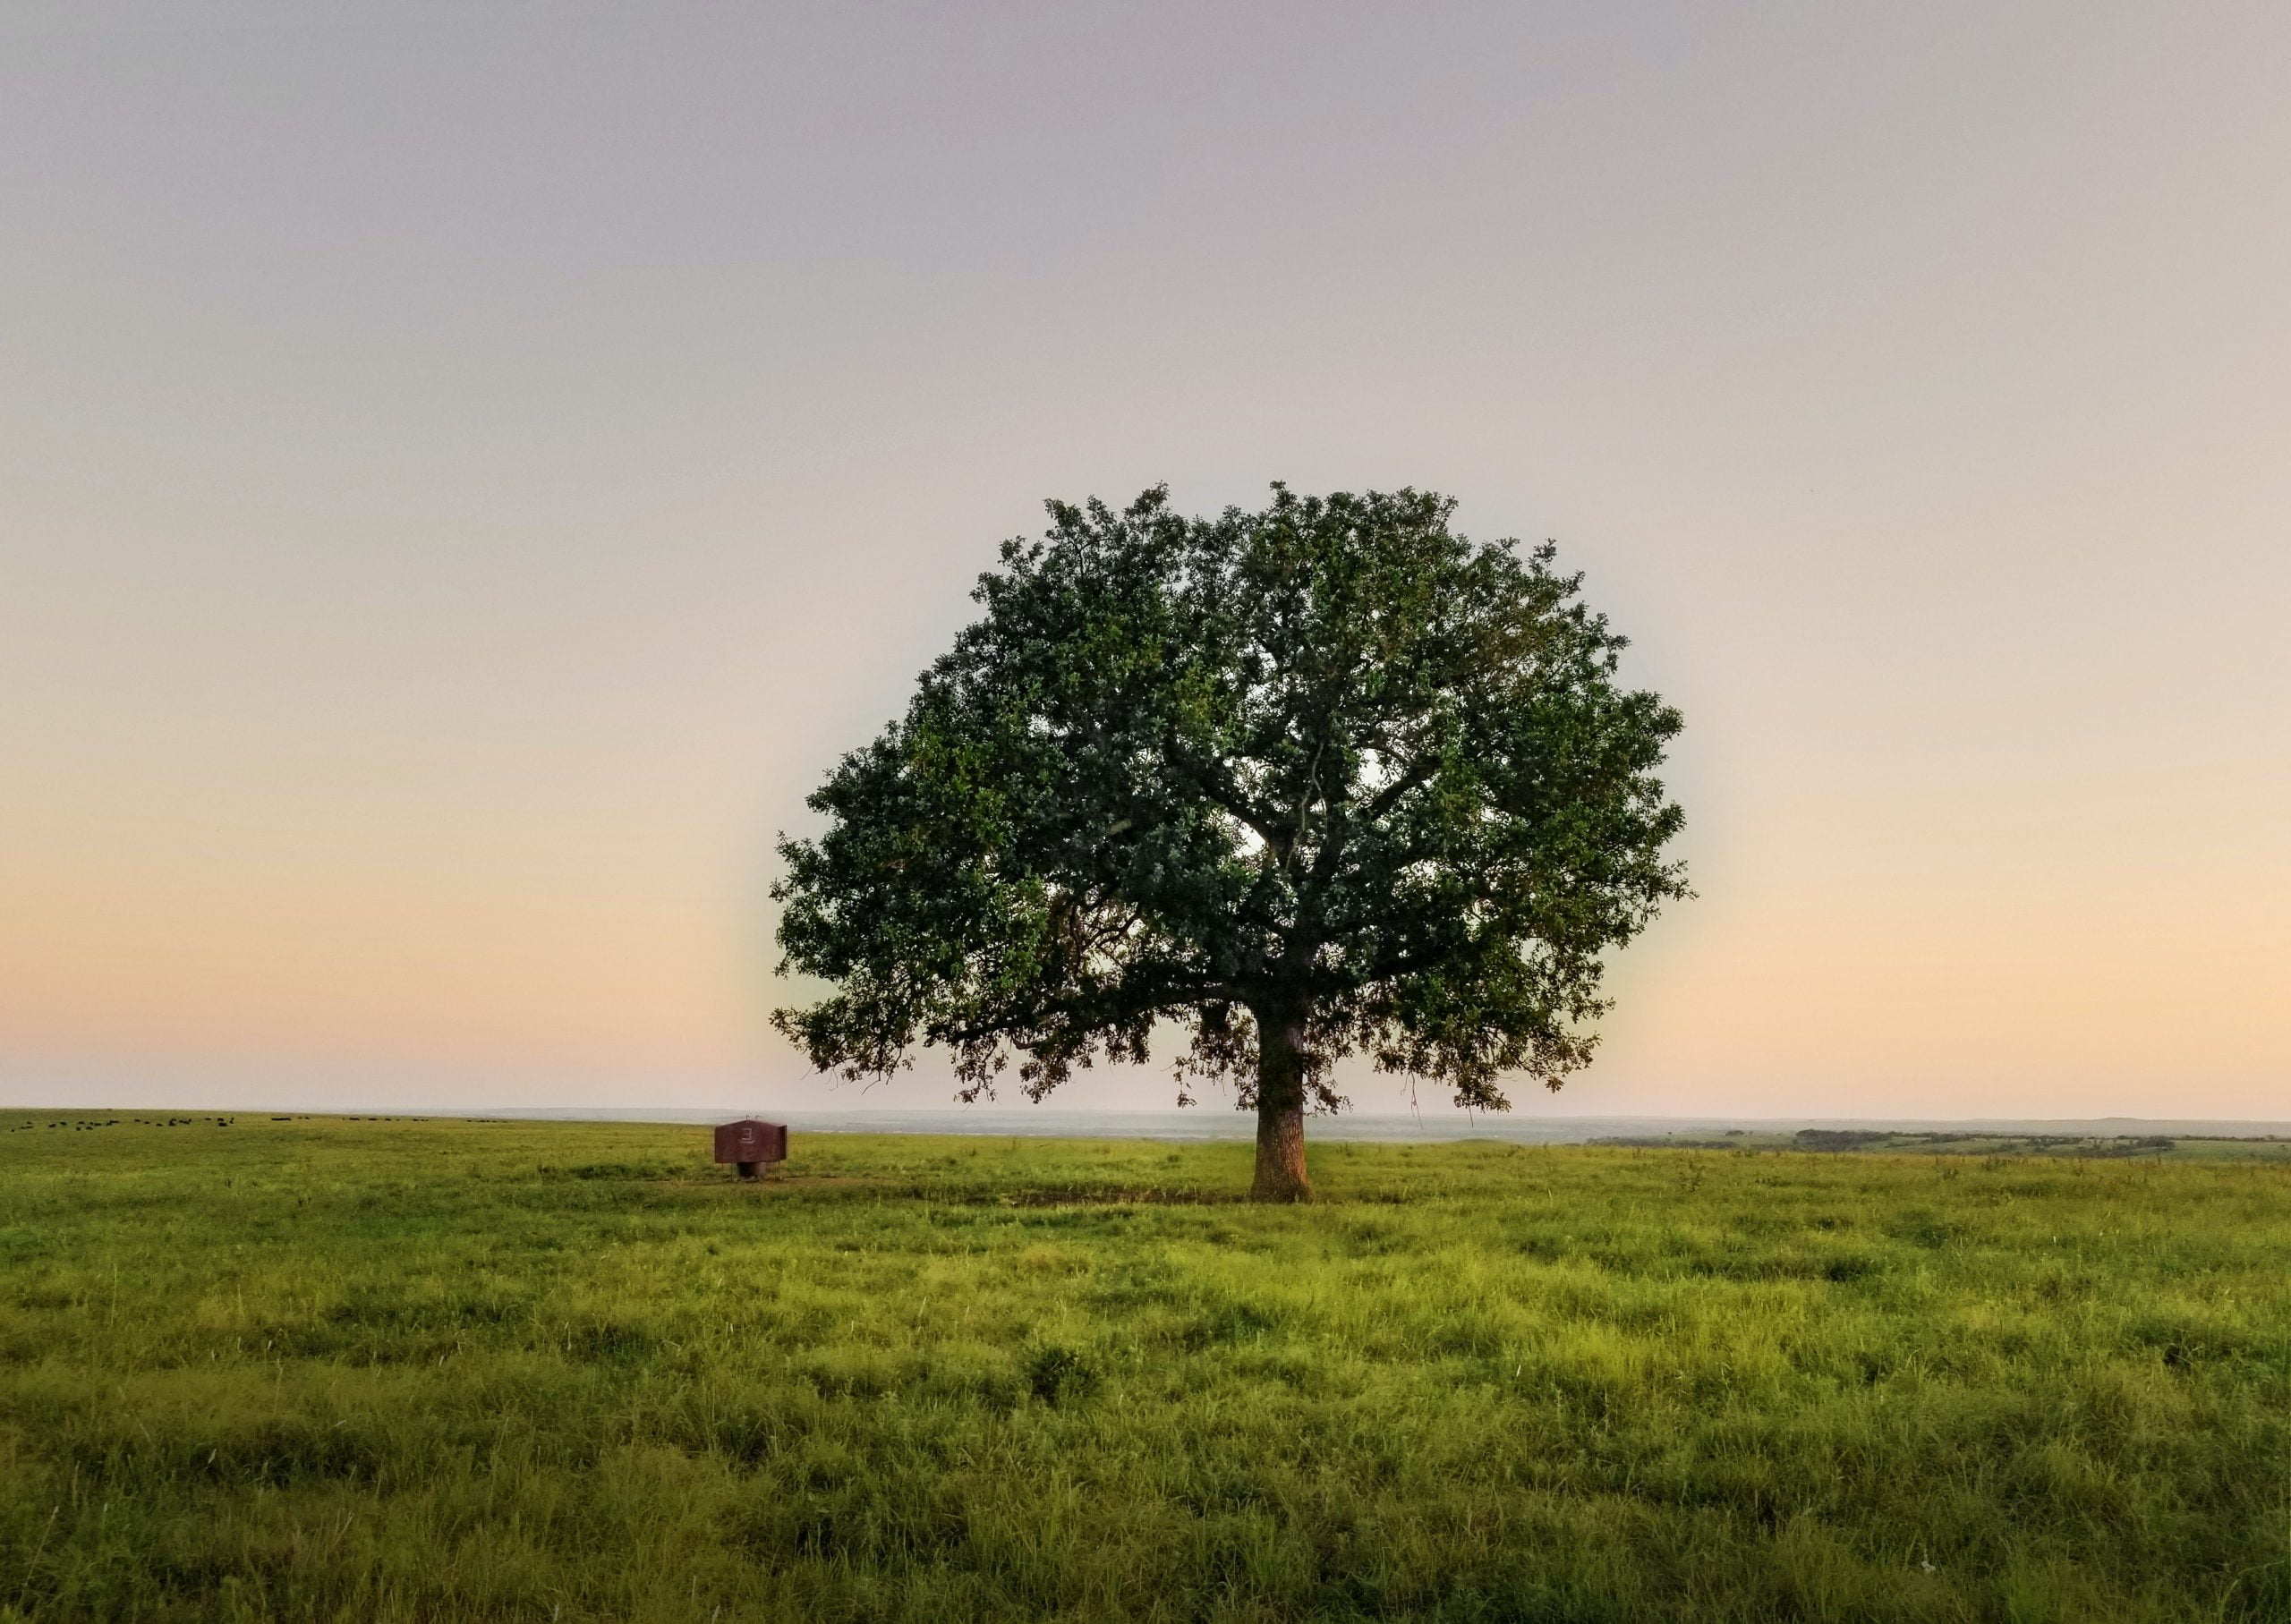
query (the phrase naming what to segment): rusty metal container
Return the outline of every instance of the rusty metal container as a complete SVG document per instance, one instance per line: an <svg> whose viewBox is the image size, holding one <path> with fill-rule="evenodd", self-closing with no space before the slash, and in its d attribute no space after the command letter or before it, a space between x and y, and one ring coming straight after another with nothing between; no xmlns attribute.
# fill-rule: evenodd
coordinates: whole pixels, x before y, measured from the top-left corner
<svg viewBox="0 0 2291 1624"><path fill-rule="evenodd" d="M787 1126L752 1118L720 1125L714 1129L714 1161L735 1164L740 1178L753 1179L771 1164L787 1159Z"/></svg>

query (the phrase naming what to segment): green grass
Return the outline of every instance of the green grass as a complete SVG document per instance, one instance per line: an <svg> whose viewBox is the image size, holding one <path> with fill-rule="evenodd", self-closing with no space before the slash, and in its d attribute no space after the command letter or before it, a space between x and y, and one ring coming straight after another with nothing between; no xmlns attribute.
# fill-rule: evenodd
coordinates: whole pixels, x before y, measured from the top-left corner
<svg viewBox="0 0 2291 1624"><path fill-rule="evenodd" d="M1329 1144L1312 1152L1318 1205L1261 1210L1228 1200L1247 1180L1248 1145L799 1136L781 1179L742 1187L707 1164L698 1128L237 1118L141 1127L123 1110L114 1127L53 1128L64 1113L0 1114L0 1620L782 1619L2281 1620L2291 1617L2291 1169L2277 1164Z"/></svg>

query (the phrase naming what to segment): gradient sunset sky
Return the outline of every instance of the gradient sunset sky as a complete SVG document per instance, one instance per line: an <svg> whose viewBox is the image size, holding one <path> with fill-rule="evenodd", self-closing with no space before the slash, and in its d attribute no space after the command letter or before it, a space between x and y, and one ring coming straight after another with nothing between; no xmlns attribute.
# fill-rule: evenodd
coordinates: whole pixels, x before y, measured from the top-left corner
<svg viewBox="0 0 2291 1624"><path fill-rule="evenodd" d="M1190 511L1261 500L1265 483L1445 489L1473 535L1551 538L1634 646L1627 670L1686 714L1674 774L1697 889L1619 962L1603 1056L1538 1114L2291 1116L2291 7L2273 4L753 5L14 2L0 12L0 1103L850 1106L769 1033L771 841L839 753L872 735L969 614L968 583L1050 497L1125 498L1159 480ZM1078 1080L1062 1105L1166 1105L1161 1069ZM944 1072L927 1066L868 1103L944 1105ZM1361 1107L1398 1109L1393 1084L1356 1079Z"/></svg>

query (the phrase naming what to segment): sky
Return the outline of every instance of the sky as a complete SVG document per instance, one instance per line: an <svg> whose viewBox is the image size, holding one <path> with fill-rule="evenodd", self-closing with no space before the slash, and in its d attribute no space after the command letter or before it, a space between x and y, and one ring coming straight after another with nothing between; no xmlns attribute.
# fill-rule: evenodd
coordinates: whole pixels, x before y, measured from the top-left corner
<svg viewBox="0 0 2291 1624"><path fill-rule="evenodd" d="M1189 512L1261 501L1266 486L1443 489L1471 535L1549 538L1632 645L1625 671L1685 714L1671 770L1697 892L1617 960L1600 1059L1533 1113L2291 1118L2291 8L2272 4L756 5L12 1L0 13L0 1104L932 1107L951 1086L934 1064L864 1094L814 1076L772 1033L771 842L839 754L875 732L973 611L968 585L1051 497L1124 499L1158 481ZM1079 1078L1061 1106L1160 1107L1173 1092L1161 1069ZM1399 1109L1395 1082L1353 1077L1361 1108Z"/></svg>

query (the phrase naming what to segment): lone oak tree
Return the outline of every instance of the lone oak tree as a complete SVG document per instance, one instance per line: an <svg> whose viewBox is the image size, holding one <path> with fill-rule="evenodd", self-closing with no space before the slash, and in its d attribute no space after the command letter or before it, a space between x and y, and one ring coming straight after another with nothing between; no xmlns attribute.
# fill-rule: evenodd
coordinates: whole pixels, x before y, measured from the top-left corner
<svg viewBox="0 0 2291 1624"><path fill-rule="evenodd" d="M1037 1101L1094 1057L1144 1061L1157 1023L1180 1024L1190 1041L1176 1061L1180 1104L1197 1077L1230 1078L1258 1118L1255 1196L1306 1199L1305 1110L1341 1109L1330 1068L1347 1055L1452 1088L1460 1106L1506 1110L1499 1078L1520 1072L1554 1088L1591 1055L1605 950L1632 939L1685 884L1664 849L1683 821L1654 773L1681 718L1655 694L1616 685L1620 637L1578 600L1579 577L1553 572L1554 548L1475 543L1450 529L1451 499L1414 490L1304 497L1277 485L1265 510L1185 518L1154 489L1121 511L1054 503L1043 540L1009 542L973 594L985 612L924 676L904 718L843 761L807 803L830 821L817 839L781 839L782 966L833 982L831 995L773 1017L822 1069L888 1076L919 1042L951 1050L966 1101L991 1095L1014 1052L1026 1094Z"/></svg>

